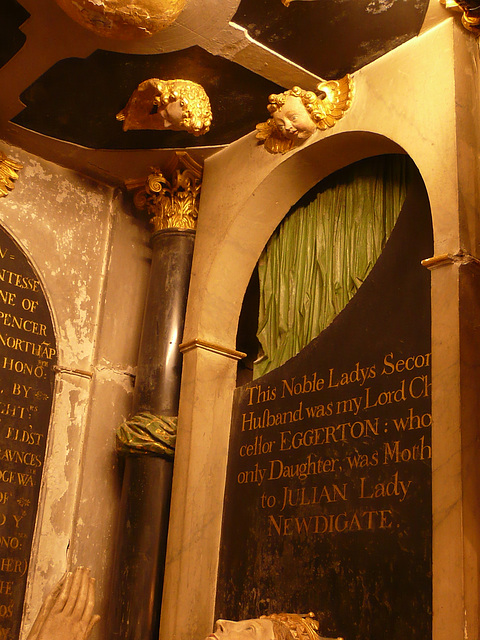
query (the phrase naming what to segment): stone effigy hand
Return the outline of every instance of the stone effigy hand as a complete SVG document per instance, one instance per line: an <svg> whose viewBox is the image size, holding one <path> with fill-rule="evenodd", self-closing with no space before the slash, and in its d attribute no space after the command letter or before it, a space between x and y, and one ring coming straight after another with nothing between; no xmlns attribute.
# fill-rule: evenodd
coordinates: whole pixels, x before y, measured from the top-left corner
<svg viewBox="0 0 480 640"><path fill-rule="evenodd" d="M90 569L78 566L74 573L68 572L56 586L46 599L38 614L27 640L63 640L67 638L71 640L86 640L101 616L92 614L95 602L95 581L90 575Z"/></svg>

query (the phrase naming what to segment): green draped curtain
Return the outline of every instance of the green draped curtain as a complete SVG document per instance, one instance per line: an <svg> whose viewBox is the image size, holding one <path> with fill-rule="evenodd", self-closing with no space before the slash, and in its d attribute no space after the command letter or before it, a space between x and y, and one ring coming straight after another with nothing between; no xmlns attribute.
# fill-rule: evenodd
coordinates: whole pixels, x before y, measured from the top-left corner
<svg viewBox="0 0 480 640"><path fill-rule="evenodd" d="M292 209L273 234L261 255L258 265L260 288L258 335L262 353L254 365L254 378L274 369L296 354L332 322L357 291L377 260L392 230L405 199L409 160L407 156L393 155L366 159L337 172L320 183Z"/></svg>

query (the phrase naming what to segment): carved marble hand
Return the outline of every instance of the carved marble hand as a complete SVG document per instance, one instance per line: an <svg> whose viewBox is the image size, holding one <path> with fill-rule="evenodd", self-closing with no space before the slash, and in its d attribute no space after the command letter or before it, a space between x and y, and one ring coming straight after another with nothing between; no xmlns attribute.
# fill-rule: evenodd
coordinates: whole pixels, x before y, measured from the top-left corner
<svg viewBox="0 0 480 640"><path fill-rule="evenodd" d="M95 581L90 575L90 569L79 566L74 573L68 572L56 586L46 599L38 614L27 640L75 640L86 640L101 616L92 614L95 602Z"/></svg>

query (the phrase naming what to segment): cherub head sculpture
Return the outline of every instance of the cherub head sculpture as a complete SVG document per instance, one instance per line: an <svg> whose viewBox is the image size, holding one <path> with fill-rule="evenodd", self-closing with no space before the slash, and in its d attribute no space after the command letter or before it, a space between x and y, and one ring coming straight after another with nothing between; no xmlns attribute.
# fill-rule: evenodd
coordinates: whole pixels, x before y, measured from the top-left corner
<svg viewBox="0 0 480 640"><path fill-rule="evenodd" d="M212 113L209 98L201 85L188 80L161 80L154 77L141 83L133 93L124 109L117 114L117 120L123 121L123 130L138 129L146 129L184 131L198 136L208 132L212 121Z"/></svg>
<svg viewBox="0 0 480 640"><path fill-rule="evenodd" d="M324 130L332 126L342 117L351 104L353 95L353 81L349 75L337 81L327 81L320 83L317 87L317 92L304 90L297 86L283 93L270 95L267 108L272 117L266 122L257 125L257 138L263 142L265 149L271 153L283 153L302 143L318 130Z"/></svg>
<svg viewBox="0 0 480 640"><path fill-rule="evenodd" d="M281 613L248 620L237 621L223 620L217 620L214 632L205 640L334 640L318 635L318 623L313 613L305 615ZM335 640L343 640L340 637Z"/></svg>

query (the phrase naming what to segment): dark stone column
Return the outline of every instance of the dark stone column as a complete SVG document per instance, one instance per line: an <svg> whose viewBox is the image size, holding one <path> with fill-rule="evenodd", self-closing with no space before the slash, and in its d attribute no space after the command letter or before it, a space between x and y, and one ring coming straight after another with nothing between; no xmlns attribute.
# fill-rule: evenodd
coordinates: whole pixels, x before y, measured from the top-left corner
<svg viewBox="0 0 480 640"><path fill-rule="evenodd" d="M195 231L189 230L165 229L152 235L153 256L139 355L134 395L134 412L149 411L157 415L176 416L178 411L182 356L178 348L182 338L195 235Z"/></svg>
<svg viewBox="0 0 480 640"><path fill-rule="evenodd" d="M111 599L110 618L111 638L115 640L158 640L160 615L173 466L173 453L179 400L182 356L178 348L182 338L195 235L194 225L200 187L196 176L189 174L191 189L184 189L184 183L175 185L163 196L166 180L152 182L143 193L142 203L147 205L156 229L152 237L153 255L139 354L133 404L134 416L124 423L117 433L117 448L124 454L125 462ZM190 198L192 220L173 218L186 198ZM162 450L164 432L169 446ZM161 197L163 206L158 206ZM172 227L171 218L176 220Z"/></svg>

